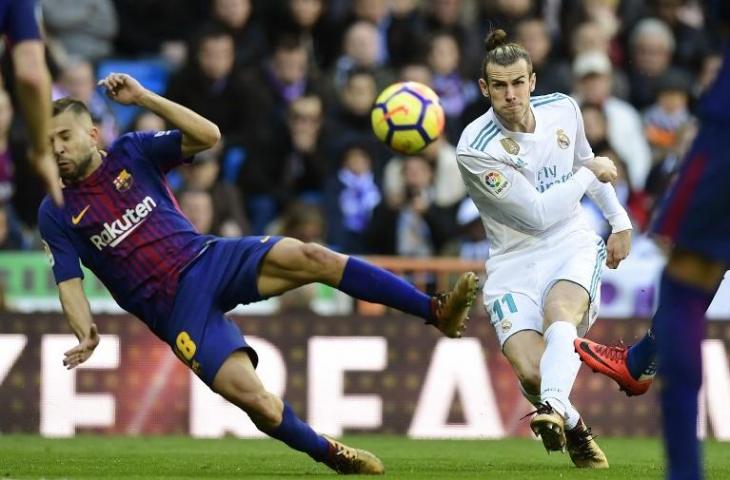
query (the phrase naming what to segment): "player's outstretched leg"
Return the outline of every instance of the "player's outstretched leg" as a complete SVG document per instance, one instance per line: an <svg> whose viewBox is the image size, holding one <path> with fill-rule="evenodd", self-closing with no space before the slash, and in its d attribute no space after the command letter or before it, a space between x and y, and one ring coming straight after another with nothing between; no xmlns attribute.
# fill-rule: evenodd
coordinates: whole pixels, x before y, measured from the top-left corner
<svg viewBox="0 0 730 480"><path fill-rule="evenodd" d="M341 474L384 474L384 467L381 461L370 452L350 447L330 438L317 434L309 425L298 418L289 405L265 389L256 374L248 354L242 351L236 351L227 358L217 373L213 382L212 389L246 412L259 430L297 450L306 453L315 460L324 464Z"/></svg>
<svg viewBox="0 0 730 480"><path fill-rule="evenodd" d="M616 381L620 389L625 392L627 396L635 396L644 394L651 387L656 371L656 367L653 359L647 362L636 376L631 371L629 360L629 348L623 345L610 346L597 343L584 338L575 338L574 343L575 350L582 362L594 371L603 374ZM649 342L654 343L652 331L646 334L651 340L645 338L637 344L646 346Z"/></svg>
<svg viewBox="0 0 730 480"><path fill-rule="evenodd" d="M314 243L304 243L288 237L277 242L262 261L257 284L260 294L265 297L277 295L302 285L313 282L321 282L339 289L352 297L374 303L379 303L422 318L449 337L460 337L465 329L470 309L478 291L478 277L472 272L463 273L451 291L433 296L427 295L401 278L381 268L357 258L340 254Z"/></svg>

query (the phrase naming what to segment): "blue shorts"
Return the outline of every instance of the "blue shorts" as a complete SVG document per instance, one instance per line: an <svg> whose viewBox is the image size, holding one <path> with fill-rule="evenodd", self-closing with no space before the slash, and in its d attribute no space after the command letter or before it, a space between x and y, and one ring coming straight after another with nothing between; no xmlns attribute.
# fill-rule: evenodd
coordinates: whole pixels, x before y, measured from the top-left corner
<svg viewBox="0 0 730 480"><path fill-rule="evenodd" d="M211 386L216 374L223 363L234 351L242 349L247 351L254 365L258 364L258 358L254 350L249 347L237 325L223 314L239 304L253 303L262 299L257 287L259 266L263 258L281 237L251 237L233 238L219 238L209 244L206 249L181 275L171 315L167 320L156 326L157 334L170 345L176 355L192 369L207 385Z"/></svg>
<svg viewBox="0 0 730 480"><path fill-rule="evenodd" d="M727 133L726 125L704 123L675 180L664 199L653 227L653 233L670 239L676 246L705 256L714 260L730 263L730 137Z"/></svg>

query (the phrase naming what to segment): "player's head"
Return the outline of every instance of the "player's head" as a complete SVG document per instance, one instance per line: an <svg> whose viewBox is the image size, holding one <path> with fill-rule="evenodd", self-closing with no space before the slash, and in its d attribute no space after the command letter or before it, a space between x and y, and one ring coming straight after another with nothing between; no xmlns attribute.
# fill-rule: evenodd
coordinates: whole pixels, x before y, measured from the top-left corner
<svg viewBox="0 0 730 480"><path fill-rule="evenodd" d="M481 75L479 83L482 94L490 99L494 111L502 118L511 122L519 122L528 115L530 107L530 93L534 90L536 78L529 53L521 45L507 41L507 34L500 28L489 33L485 41L486 53L482 62Z"/></svg>
<svg viewBox="0 0 730 480"><path fill-rule="evenodd" d="M54 100L53 105L50 132L50 141L53 153L58 165L61 178L67 183L77 182L88 175L93 156L98 150L99 130L93 123L90 112L84 103L69 97Z"/></svg>

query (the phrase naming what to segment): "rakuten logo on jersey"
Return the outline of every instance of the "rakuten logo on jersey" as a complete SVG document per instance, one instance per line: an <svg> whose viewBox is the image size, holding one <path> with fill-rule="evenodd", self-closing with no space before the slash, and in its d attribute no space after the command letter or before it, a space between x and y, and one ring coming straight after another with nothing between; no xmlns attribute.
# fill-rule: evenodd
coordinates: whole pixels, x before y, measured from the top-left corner
<svg viewBox="0 0 730 480"><path fill-rule="evenodd" d="M106 246L115 247L120 243L144 222L146 218L158 204L149 196L147 196L133 208L128 208L122 217L117 219L110 223L104 223L104 230L97 234L90 237L91 243L100 251Z"/></svg>

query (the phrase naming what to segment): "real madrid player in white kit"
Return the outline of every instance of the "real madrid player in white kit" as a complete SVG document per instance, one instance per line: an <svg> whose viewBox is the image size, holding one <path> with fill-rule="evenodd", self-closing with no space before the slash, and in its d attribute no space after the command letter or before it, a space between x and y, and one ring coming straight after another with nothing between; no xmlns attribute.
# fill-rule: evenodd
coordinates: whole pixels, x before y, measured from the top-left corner
<svg viewBox="0 0 730 480"><path fill-rule="evenodd" d="M585 136L582 117L578 105L569 97L560 93L530 98L536 79L528 53L518 44L508 43L504 31L496 30L488 36L479 84L482 93L491 100L492 108L464 129L457 150L458 164L469 194L479 209L491 246L484 289L484 303L505 355L515 370L525 395L537 408L531 423L532 430L541 437L547 451L567 449L576 467L607 468L609 463L568 398L580 366L580 360L573 347L573 340L586 332L597 315L602 267L604 263L614 269L629 253L632 224L609 182L616 178L616 168L608 158L594 156ZM613 229L607 245L594 232L584 215L579 202L586 193L597 203Z"/></svg>

